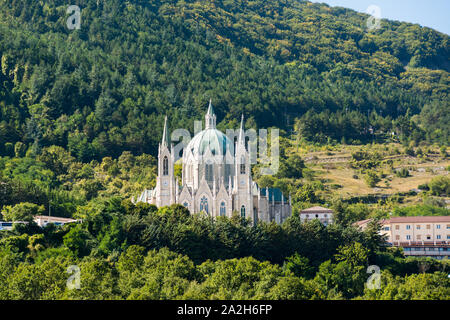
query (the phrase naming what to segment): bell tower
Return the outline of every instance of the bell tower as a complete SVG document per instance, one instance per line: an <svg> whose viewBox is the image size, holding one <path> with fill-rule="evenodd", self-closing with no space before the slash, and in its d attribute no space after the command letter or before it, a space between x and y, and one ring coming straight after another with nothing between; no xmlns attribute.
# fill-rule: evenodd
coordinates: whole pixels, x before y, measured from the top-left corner
<svg viewBox="0 0 450 320"><path fill-rule="evenodd" d="M158 156L158 174L156 186L155 190L156 194L156 204L158 207L171 205L176 202L175 193L175 189L176 189L174 177L174 158L169 145L169 138L168 123L167 116L165 118L162 141L159 145Z"/></svg>
<svg viewBox="0 0 450 320"><path fill-rule="evenodd" d="M251 174L250 157L245 144L244 117L242 114L240 129L235 154L235 186L234 190L235 196L235 210L239 212L240 216L243 217L252 219L253 213L253 207L252 184Z"/></svg>

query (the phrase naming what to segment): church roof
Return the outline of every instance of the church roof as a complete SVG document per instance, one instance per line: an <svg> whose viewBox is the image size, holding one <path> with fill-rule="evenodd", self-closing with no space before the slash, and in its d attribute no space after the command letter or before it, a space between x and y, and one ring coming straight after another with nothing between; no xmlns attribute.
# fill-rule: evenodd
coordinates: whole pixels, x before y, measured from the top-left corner
<svg viewBox="0 0 450 320"><path fill-rule="evenodd" d="M275 200L275 202L281 202L282 200L282 191L278 188L268 188L269 200L269 201L273 201L274 198ZM262 196L266 196L266 188L261 188L260 191L260 195ZM287 203L288 203L289 199L288 197L284 197L284 202Z"/></svg>
<svg viewBox="0 0 450 320"><path fill-rule="evenodd" d="M186 151L191 151L195 155L199 155L203 156L207 151L209 149L213 155L225 155L226 153L232 146L231 141L225 134L218 130L210 128L202 131L197 134L189 143L186 148Z"/></svg>
<svg viewBox="0 0 450 320"><path fill-rule="evenodd" d="M207 115L213 116L214 114L214 110L212 104L212 100L210 99L209 105L207 113Z"/></svg>
<svg viewBox="0 0 450 320"><path fill-rule="evenodd" d="M165 118L164 125L162 141L162 145L168 147L169 147L169 135L168 126L168 122L167 115Z"/></svg>

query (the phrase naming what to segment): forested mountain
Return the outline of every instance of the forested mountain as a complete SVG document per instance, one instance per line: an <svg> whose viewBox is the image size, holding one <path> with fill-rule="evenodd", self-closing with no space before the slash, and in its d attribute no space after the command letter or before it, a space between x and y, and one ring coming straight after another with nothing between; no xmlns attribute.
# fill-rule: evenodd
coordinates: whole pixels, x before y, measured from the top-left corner
<svg viewBox="0 0 450 320"><path fill-rule="evenodd" d="M380 30L368 31L366 26L367 16L350 10L302 1L284 0L270 1L262 0L250 1L232 0L200 1L152 0L145 1L95 0L74 1L81 9L81 29L72 31L66 27L68 1L0 0L0 54L1 58L0 89L0 155L14 155L14 147L28 149L31 154L38 154L43 147L54 145L62 146L80 161L99 160L106 156L118 157L124 151L154 154L161 135L164 114L169 116L171 128L193 128L193 121L203 116L208 100L212 98L222 129L226 126L237 127L236 118L244 112L249 128L277 126L287 131L295 129L306 139L317 142L338 141L363 142L371 138L368 128L372 126L377 133L395 131L401 139L424 140L449 144L449 36L430 29L411 24L383 20Z"/></svg>
<svg viewBox="0 0 450 320"><path fill-rule="evenodd" d="M81 8L81 29L68 30L68 1L0 0L0 221L26 221L0 232L0 299L416 299L450 299L449 261L405 257L401 249L387 247L378 223L371 223L365 231L358 230L352 223L366 219L382 220L390 216L449 215L445 200L450 196L448 151L450 114L449 98L449 36L417 25L383 20L379 30L367 31L367 15L341 8L295 0L213 0L203 1L153 0L78 0L71 3ZM222 129L238 127L240 115L244 112L247 128L281 127L280 169L274 177L256 174L259 165L253 166L253 177L260 187L275 187L292 196L293 215L282 224L260 222L254 224L238 215L214 218L201 214L192 214L180 204L160 208L144 203L133 204L129 199L156 185L156 153L165 115L169 115L170 129L185 128L192 132L194 120L202 118L211 97ZM314 205L328 206L334 210L333 224L326 227L318 221L302 222L297 212ZM40 229L33 220L36 214L82 219L59 227L51 223ZM369 289L367 267L377 265L382 269L381 290ZM80 266L81 289L72 291L67 284L67 267ZM360 188L365 183L370 193L377 187L393 196L373 201ZM345 183L358 191L344 198ZM419 189L418 193L393 188L398 185ZM181 175L181 165L175 165L175 175Z"/></svg>

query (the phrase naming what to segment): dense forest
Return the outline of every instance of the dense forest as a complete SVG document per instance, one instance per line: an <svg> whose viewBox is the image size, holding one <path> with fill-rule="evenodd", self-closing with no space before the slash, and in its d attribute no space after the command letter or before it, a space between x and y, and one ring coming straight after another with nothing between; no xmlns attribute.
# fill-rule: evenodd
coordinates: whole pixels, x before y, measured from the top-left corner
<svg viewBox="0 0 450 320"><path fill-rule="evenodd" d="M181 204L159 209L149 204L134 205L113 197L88 209L89 214L83 224L67 225L61 228L50 225L42 229L31 223L25 226L18 224L13 233L0 239L0 299L321 299L448 299L450 295L450 281L446 272L449 262L431 259L405 258L400 250L385 248L376 223L363 233L351 226L335 225L326 228L318 221L302 224L298 217L289 218L283 225L260 223L254 227L240 217L214 219L199 215L192 215ZM382 291L367 286L367 266L377 264L382 269L380 287ZM80 288L71 290L66 284L69 277L65 270L75 264L80 270Z"/></svg>
<svg viewBox="0 0 450 320"><path fill-rule="evenodd" d="M156 0L80 0L72 2L81 8L81 29L69 30L66 25L70 15L66 1L0 0L0 220L29 222L0 232L0 299L450 299L448 261L404 257L402 250L387 247L376 222L389 216L450 215L442 197L450 197L450 178L440 175L421 186L422 203L401 207L400 194L371 205L363 202L329 197L334 190L319 179L295 150L302 148L327 148L332 145L361 145L361 151L351 154L350 165L372 188L389 174L408 177L407 167L397 173L392 162L367 145L394 141L399 154L427 161L448 160L450 111L449 98L449 36L414 24L383 20L379 30L367 31L367 16L351 10L292 0L249 1L233 0L198 1ZM260 176L257 164L252 175L261 187L274 187L292 195L294 214L283 224L252 222L238 217L213 219L201 214L190 215L182 206L162 207L131 203L131 197L155 186L157 145L161 138L164 115L168 115L171 129L184 128L193 132L194 120L202 119L210 97L218 117L218 129L237 128L240 115L245 114L246 128L281 128L280 170L275 176ZM317 222L300 223L297 211L313 205L329 206L335 213L335 223L326 227ZM33 221L33 216L42 214L79 219L83 222L40 228ZM79 265L82 284L80 290L70 290L66 285L68 266ZM367 285L369 265L381 267L381 290L371 290ZM364 232L353 227L354 222L373 217L374 223Z"/></svg>
<svg viewBox="0 0 450 320"><path fill-rule="evenodd" d="M118 157L123 152L155 154L164 116L169 115L171 128L186 128L193 131L193 121L203 115L209 98L213 98L221 128L237 126L238 115L245 113L248 128L276 126L289 132L295 131L311 141L326 143L328 139L350 143L359 143L372 140L371 131L382 136L394 131L400 139L419 141L426 140L448 145L449 101L449 36L430 29L411 24L383 20L380 30L369 32L366 27L367 16L350 10L291 0L273 1L121 1L82 0L74 2L81 7L81 26L79 30L69 30L66 25L69 16L65 1L2 0L0 4L0 53L1 57L0 92L0 154L12 155L16 142L25 143L29 152L38 153L41 147L56 145L65 148L81 161L99 160L106 156Z"/></svg>

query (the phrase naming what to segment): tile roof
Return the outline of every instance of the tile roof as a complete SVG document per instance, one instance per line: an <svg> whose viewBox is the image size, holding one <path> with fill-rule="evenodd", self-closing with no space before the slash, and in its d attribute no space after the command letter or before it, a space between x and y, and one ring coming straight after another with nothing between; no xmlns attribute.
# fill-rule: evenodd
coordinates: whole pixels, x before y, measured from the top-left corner
<svg viewBox="0 0 450 320"><path fill-rule="evenodd" d="M278 188L268 188L269 200L269 201L273 201L271 200L275 199L275 202L281 202L282 200L282 191ZM261 188L260 191L260 195L262 196L266 196L266 188ZM289 197L284 196L284 202L287 203L289 202Z"/></svg>
<svg viewBox="0 0 450 320"><path fill-rule="evenodd" d="M392 218L386 220L385 223L408 223L431 222L429 223L438 222L450 222L450 216L410 216L408 217L390 217Z"/></svg>
<svg viewBox="0 0 450 320"><path fill-rule="evenodd" d="M380 220L380 224L384 225L388 224L399 223L440 223L438 222L446 223L450 223L450 216L409 216L405 217L392 217L388 219L386 219ZM360 221L354 223L354 225L359 226L360 226L364 225L368 223L373 219L368 219Z"/></svg>
<svg viewBox="0 0 450 320"><path fill-rule="evenodd" d="M77 220L71 218L67 218L51 216L35 216L34 218L35 220L39 219L56 222L76 222Z"/></svg>
<svg viewBox="0 0 450 320"><path fill-rule="evenodd" d="M314 206L316 207L310 207L312 208L305 209L300 212L300 214L313 213L333 213L333 209L332 211L331 209L318 206Z"/></svg>

